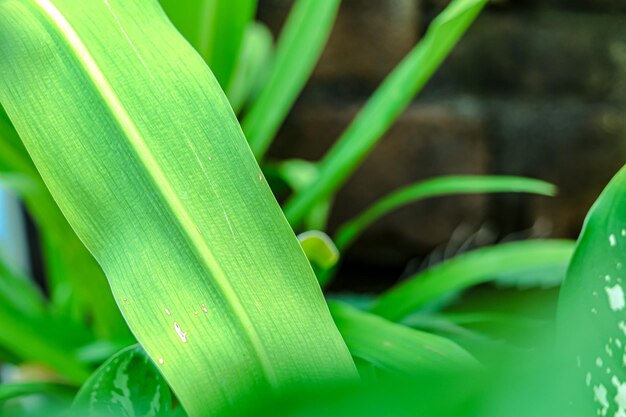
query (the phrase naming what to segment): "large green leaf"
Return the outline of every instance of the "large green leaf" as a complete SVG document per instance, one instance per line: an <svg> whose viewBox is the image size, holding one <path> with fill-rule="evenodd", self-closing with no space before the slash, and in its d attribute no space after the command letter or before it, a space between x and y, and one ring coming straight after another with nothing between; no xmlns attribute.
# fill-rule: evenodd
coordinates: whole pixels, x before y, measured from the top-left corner
<svg viewBox="0 0 626 417"><path fill-rule="evenodd" d="M287 21L278 41L273 67L267 83L243 120L242 126L251 147L258 159L262 159L277 132L313 70L329 37L341 0L297 0L292 8Z"/></svg>
<svg viewBox="0 0 626 417"><path fill-rule="evenodd" d="M501 275L530 271L535 275L537 268L553 268L559 265L563 268L568 264L573 252L574 242L554 240L532 240L528 241L510 243L479 249L460 255L410 277L381 295L371 308L372 312L393 320L400 320L424 305L450 292L457 291L497 278Z"/></svg>
<svg viewBox="0 0 626 417"><path fill-rule="evenodd" d="M520 177L502 176L446 176L423 181L402 188L384 197L362 213L339 228L334 239L339 249L343 250L353 242L367 227L386 214L404 205L428 198L457 194L481 193L524 192L552 196L556 191L554 186L543 181Z"/></svg>
<svg viewBox="0 0 626 417"><path fill-rule="evenodd" d="M331 195L343 184L380 140L384 134L422 88L443 61L485 4L487 0L454 0L447 7L431 24L425 36L384 81L336 143L320 162L320 171L318 180L305 190L297 194L285 205L285 214L292 225L298 225L311 208Z"/></svg>
<svg viewBox="0 0 626 417"><path fill-rule="evenodd" d="M171 413L171 396L169 387L151 360L139 346L131 346L117 353L99 367L82 386L75 399L73 407L85 413L89 416L93 414L130 417L169 417Z"/></svg>
<svg viewBox="0 0 626 417"><path fill-rule="evenodd" d="M626 265L626 169L622 169L605 189L588 214L562 289L559 305L560 348L564 354L564 372L573 391L568 391L572 409L586 410L596 408L588 412L603 416L626 416L626 308L624 292Z"/></svg>
<svg viewBox="0 0 626 417"><path fill-rule="evenodd" d="M280 389L293 383L355 377L352 359L333 322L309 264L252 155L223 92L202 59L175 30L156 1L11 0L0 4L0 99L54 197L81 239L102 265L121 310L137 339L154 360L191 416L213 415L229 408L231 403L268 389Z"/></svg>

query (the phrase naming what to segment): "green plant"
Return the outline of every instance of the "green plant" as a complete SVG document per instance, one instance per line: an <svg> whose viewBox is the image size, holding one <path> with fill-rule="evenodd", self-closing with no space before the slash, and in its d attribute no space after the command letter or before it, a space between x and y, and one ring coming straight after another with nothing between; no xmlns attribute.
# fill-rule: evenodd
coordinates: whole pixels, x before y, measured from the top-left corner
<svg viewBox="0 0 626 417"><path fill-rule="evenodd" d="M6 0L0 2L0 100L9 117L0 116L0 170L19 193L42 232L50 298L4 262L0 271L0 357L10 363L34 362L54 369L53 381L2 386L0 400L39 393L63 409L80 386L72 408L75 415L235 415L268 407L282 398L296 398L298 406L313 407L309 395L317 392L333 413L345 412L332 392L343 392L355 411L373 390L380 389L378 410L385 404L406 405L408 390L485 374L477 358L491 339L488 331L475 331L463 323L469 316L444 310L447 296L494 279L504 285L559 285L574 249L572 241L530 241L486 247L448 260L375 297L324 299L319 287L334 278L341 255L364 228L397 207L426 198L462 193L517 192L554 195L554 187L541 181L514 177L445 177L416 184L393 193L339 229L333 241L323 230L333 196L436 70L485 4L485 0L454 0L434 21L425 36L384 82L322 161L265 161L265 154L321 53L339 6L339 0L297 0L274 50L268 30L253 20L256 1L197 0L193 1L142 1ZM442 410L425 400L423 412L456 413L472 390L460 390ZM279 190L281 184L289 187L284 217L269 185ZM475 311L473 321L493 321L495 312ZM399 389L395 378L409 378ZM587 250L583 240L576 253Z"/></svg>

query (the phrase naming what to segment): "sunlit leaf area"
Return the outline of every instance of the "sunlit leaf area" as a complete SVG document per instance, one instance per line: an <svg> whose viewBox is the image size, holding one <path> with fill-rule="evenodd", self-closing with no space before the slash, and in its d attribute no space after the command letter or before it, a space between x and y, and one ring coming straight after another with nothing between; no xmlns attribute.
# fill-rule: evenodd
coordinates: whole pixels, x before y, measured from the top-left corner
<svg viewBox="0 0 626 417"><path fill-rule="evenodd" d="M55 417L352 417L626 417L626 171L621 168L626 160L626 4L619 0L0 0L0 415Z"/></svg>

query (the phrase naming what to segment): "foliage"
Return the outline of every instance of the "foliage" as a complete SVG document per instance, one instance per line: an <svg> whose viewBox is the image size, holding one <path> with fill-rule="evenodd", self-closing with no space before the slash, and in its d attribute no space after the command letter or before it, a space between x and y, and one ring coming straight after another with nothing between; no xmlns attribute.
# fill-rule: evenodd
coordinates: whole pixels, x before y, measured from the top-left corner
<svg viewBox="0 0 626 417"><path fill-rule="evenodd" d="M620 331L625 331L620 272L623 235L622 173L614 180L591 212L579 244L556 240L514 242L476 249L420 271L379 295L322 294L320 288L341 274L340 260L368 226L397 208L427 198L470 193L520 192L552 196L556 187L541 181L519 177L455 176L431 179L396 190L332 233L325 227L334 196L435 72L483 8L486 0L453 0L433 22L418 44L384 81L344 133L320 162L266 159L268 149L320 57L340 6L340 0L296 0L275 46L268 28L255 21L256 0L160 0L81 2L73 0L7 0L0 3L0 101L7 114L0 114L0 182L18 191L40 231L46 269L46 294L5 259L0 259L0 359L12 365L14 383L0 384L0 407L6 415L122 415L128 416L309 415L395 415L480 416L552 414L566 403L553 388L576 394L577 404L567 415L582 415L595 396L601 416L625 411ZM552 310L550 292L540 288L560 284L574 252L560 302L560 332L568 347L554 352L552 340L530 340L535 356L499 330L529 322L552 329L550 313L531 318L508 310L515 302L502 291L493 305L451 304L468 289L491 282L531 289L523 297L549 294L537 307ZM591 380L569 378L575 357ZM501 380L517 380L513 393L503 391ZM287 197L283 215L272 192ZM536 335L519 329L518 340ZM607 327L595 327L598 317L606 318ZM535 404L519 401L533 394ZM519 370L519 362L533 364Z"/></svg>

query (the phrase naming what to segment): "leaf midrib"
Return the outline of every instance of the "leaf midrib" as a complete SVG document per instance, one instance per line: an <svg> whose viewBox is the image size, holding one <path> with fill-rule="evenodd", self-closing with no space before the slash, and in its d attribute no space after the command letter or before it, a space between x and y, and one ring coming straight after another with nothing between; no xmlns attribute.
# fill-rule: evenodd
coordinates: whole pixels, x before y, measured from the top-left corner
<svg viewBox="0 0 626 417"><path fill-rule="evenodd" d="M270 385L276 385L277 381L274 368L259 336L251 320L224 272L217 261L211 250L199 234L194 223L155 159L135 124L104 74L74 29L64 16L50 0L34 0L36 7L58 33L74 56L104 102L107 108L130 144L156 188L163 198L169 211L184 231L183 235L185 239L213 277L219 289L249 338Z"/></svg>

